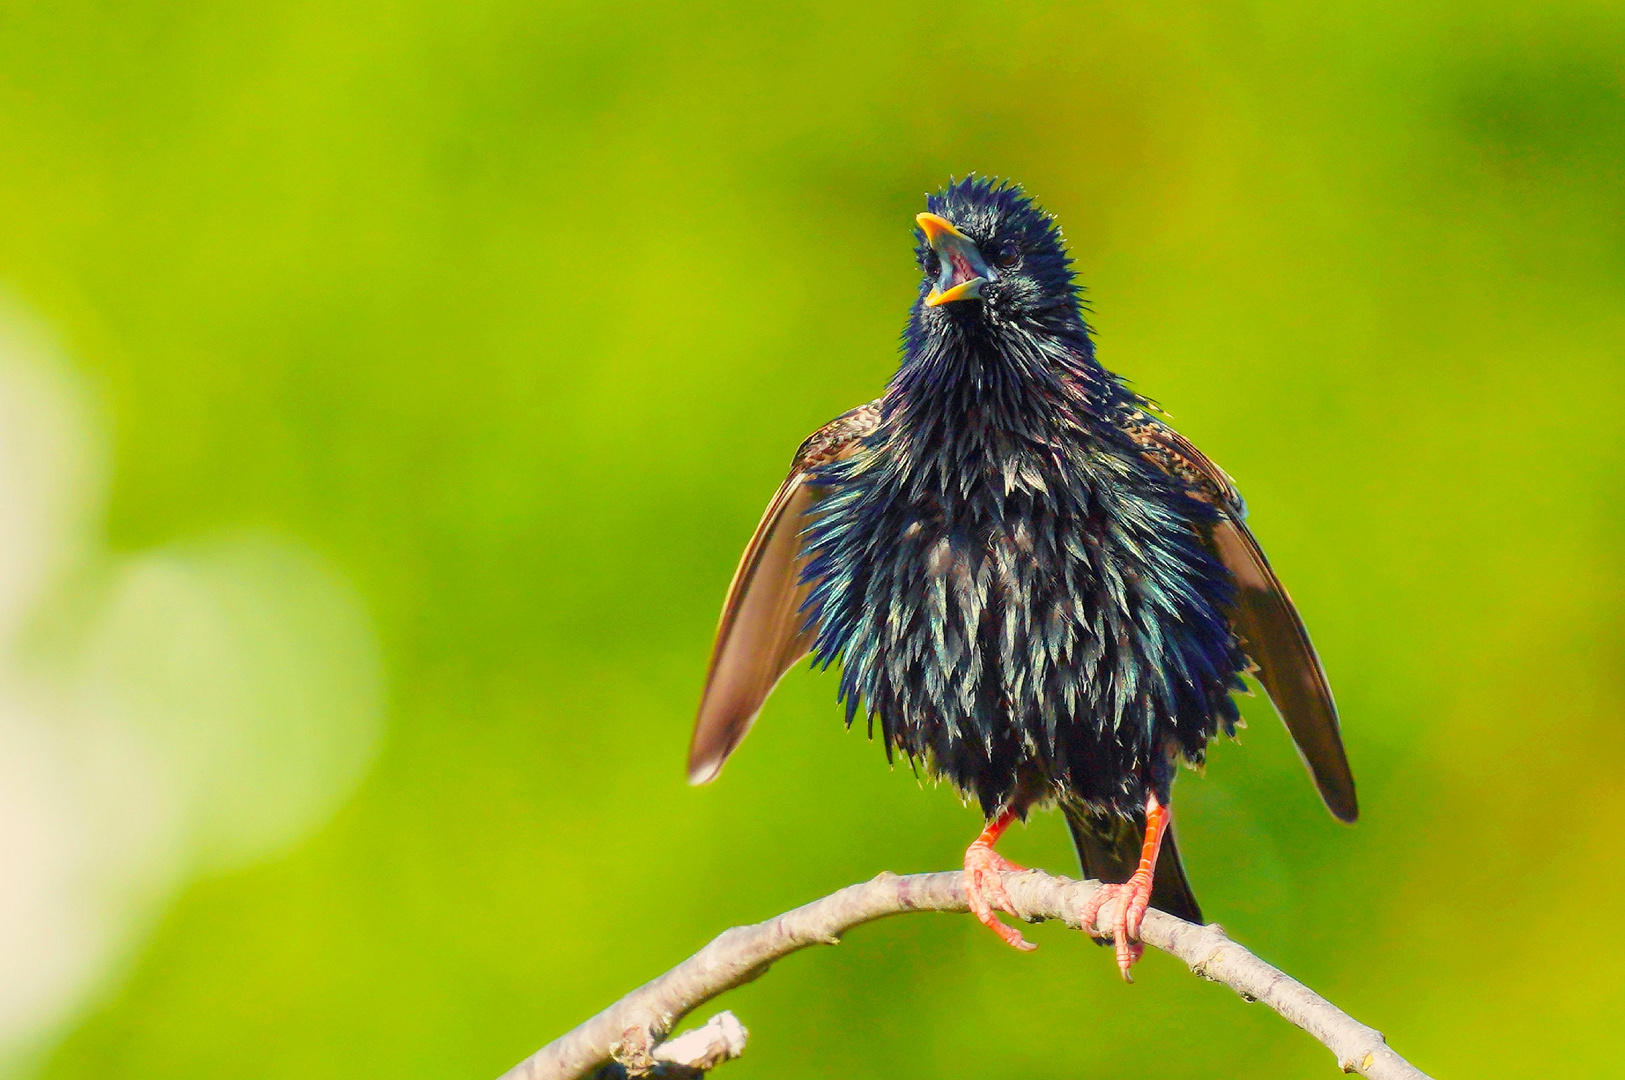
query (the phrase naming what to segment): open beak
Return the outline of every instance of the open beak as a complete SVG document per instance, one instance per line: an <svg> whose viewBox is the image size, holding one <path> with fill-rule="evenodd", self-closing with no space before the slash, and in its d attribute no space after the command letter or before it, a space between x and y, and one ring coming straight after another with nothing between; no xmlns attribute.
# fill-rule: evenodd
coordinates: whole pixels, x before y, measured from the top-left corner
<svg viewBox="0 0 1625 1080"><path fill-rule="evenodd" d="M925 301L927 308L960 300L980 298L981 287L987 282L996 279L997 275L986 263L974 243L945 218L932 213L919 213L916 221L939 258L941 268L938 279Z"/></svg>

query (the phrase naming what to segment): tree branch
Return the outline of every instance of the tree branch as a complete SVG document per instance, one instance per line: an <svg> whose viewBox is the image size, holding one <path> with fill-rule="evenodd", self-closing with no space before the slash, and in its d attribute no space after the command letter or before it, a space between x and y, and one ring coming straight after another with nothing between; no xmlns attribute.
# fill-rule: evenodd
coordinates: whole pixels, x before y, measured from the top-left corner
<svg viewBox="0 0 1625 1080"><path fill-rule="evenodd" d="M960 871L899 876L886 873L758 924L728 929L689 959L636 990L515 1066L501 1080L575 1080L607 1062L618 1062L634 1077L655 1068L661 1040L692 1010L725 991L757 978L776 960L814 944L836 944L847 929L884 917L911 911L966 912L968 908ZM1217 925L1197 926L1152 908L1145 913L1141 940L1184 961L1195 974L1230 987L1248 1001L1260 1001L1331 1049L1341 1069L1375 1080L1429 1080L1390 1048L1381 1033L1354 1020L1328 1001L1229 939ZM1017 917L1033 923L1053 918L1079 930L1076 915L1098 885L1029 871L1003 875Z"/></svg>

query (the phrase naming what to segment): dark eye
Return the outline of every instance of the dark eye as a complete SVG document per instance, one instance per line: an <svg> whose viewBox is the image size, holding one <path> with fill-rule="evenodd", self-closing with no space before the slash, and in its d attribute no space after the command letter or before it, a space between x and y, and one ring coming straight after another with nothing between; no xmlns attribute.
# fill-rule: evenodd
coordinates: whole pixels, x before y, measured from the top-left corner
<svg viewBox="0 0 1625 1080"><path fill-rule="evenodd" d="M935 250L928 250L922 261L922 265L926 275L934 277L940 273L940 259Z"/></svg>
<svg viewBox="0 0 1625 1080"><path fill-rule="evenodd" d="M995 258L996 265L1004 269L1009 269L1014 267L1020 262L1021 252L1015 241L1006 239L998 248Z"/></svg>

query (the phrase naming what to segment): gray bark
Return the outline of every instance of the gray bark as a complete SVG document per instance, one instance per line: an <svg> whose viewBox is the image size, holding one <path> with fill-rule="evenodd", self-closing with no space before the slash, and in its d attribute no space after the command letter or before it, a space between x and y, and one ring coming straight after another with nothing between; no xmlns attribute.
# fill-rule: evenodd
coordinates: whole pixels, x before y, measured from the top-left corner
<svg viewBox="0 0 1625 1080"><path fill-rule="evenodd" d="M613 1061L635 1077L683 1056L668 1049L688 1038L662 1042L686 1014L716 996L763 974L773 961L814 944L836 944L847 929L884 917L912 911L968 912L960 871L901 876L885 873L761 923L728 929L690 958L542 1048L505 1074L502 1080L576 1080ZM1197 926L1152 908L1145 914L1140 940L1184 961L1195 974L1230 987L1249 1001L1260 1001L1331 1049L1341 1070L1377 1080L1429 1080L1390 1048L1380 1032L1353 1019L1324 998L1235 943L1216 925ZM1004 882L1016 916L1030 922L1056 919L1078 930L1077 914L1099 883L1078 882L1037 871L1004 874ZM692 1041L705 1049L692 1067L700 1071L743 1050L744 1032L728 1013L731 1029ZM726 1053L714 1053L719 1038L726 1044ZM703 1031L725 1022L719 1015Z"/></svg>

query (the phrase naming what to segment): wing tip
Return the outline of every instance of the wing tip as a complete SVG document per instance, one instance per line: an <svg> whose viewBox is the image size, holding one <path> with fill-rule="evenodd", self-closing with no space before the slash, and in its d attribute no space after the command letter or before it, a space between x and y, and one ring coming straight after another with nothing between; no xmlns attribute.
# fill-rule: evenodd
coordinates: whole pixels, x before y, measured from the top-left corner
<svg viewBox="0 0 1625 1080"><path fill-rule="evenodd" d="M721 760L691 759L688 766L687 775L687 783L691 786L700 786L710 783L721 773Z"/></svg>
<svg viewBox="0 0 1625 1080"><path fill-rule="evenodd" d="M1345 824L1352 825L1358 821L1359 809L1356 795L1351 781L1346 787L1332 790L1322 787L1321 794L1325 805L1334 818Z"/></svg>
<svg viewBox="0 0 1625 1080"><path fill-rule="evenodd" d="M692 786L700 786L711 782L718 776L723 766L754 723L757 713L750 714L743 723L725 718L732 715L728 710L715 708L707 709L707 705L716 706L709 696L702 703L690 745L687 772L687 783Z"/></svg>

